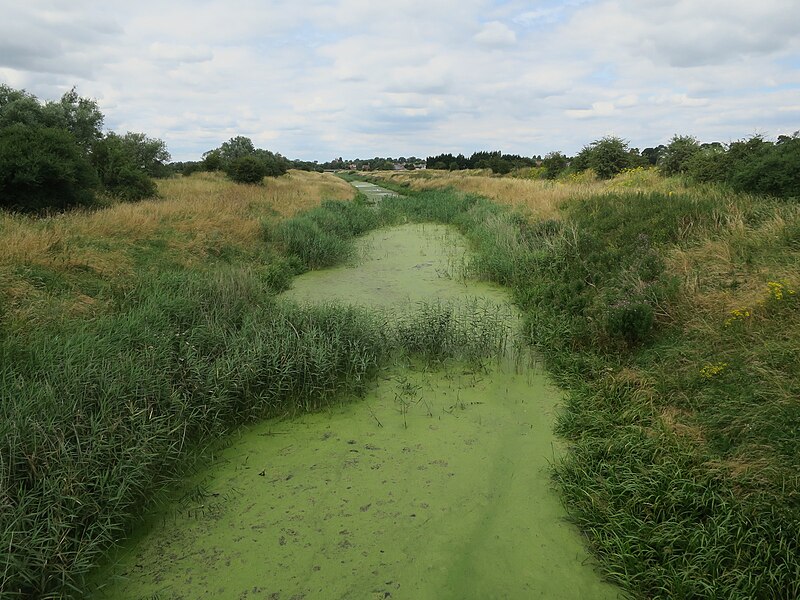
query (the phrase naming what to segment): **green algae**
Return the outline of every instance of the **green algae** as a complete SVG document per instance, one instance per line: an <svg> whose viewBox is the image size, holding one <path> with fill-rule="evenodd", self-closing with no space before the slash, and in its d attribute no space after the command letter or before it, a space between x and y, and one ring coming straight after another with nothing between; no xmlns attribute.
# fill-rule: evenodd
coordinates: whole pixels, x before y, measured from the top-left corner
<svg viewBox="0 0 800 600"><path fill-rule="evenodd" d="M157 595L164 598L617 598L616 590L599 579L574 527L564 521L564 511L549 483L548 464L560 451L551 430L559 394L536 367L521 369L507 361L481 367L453 364L435 370L423 364L397 365L383 372L376 386L365 398L291 420L266 422L240 431L207 470L190 480L183 499L152 518L95 579L103 584L96 597L139 598ZM319 302L341 299L400 312L412 309L416 301L476 298L509 305L502 289L468 282L457 276L465 254L463 243L449 229L431 225L408 225L375 232L361 242L361 259L357 265L310 273L297 279L287 297Z"/></svg>

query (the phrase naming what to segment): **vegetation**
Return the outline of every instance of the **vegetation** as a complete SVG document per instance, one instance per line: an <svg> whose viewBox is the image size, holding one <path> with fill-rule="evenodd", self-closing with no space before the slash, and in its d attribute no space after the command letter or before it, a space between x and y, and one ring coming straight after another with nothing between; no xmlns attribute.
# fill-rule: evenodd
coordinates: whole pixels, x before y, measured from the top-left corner
<svg viewBox="0 0 800 600"><path fill-rule="evenodd" d="M800 372L797 356L800 212L796 203L732 192L751 189L782 197L797 197L797 135L772 143L756 138L719 147L677 137L654 155L669 179L642 165L624 141L609 137L587 146L577 165L549 180L435 172L384 174L384 185L406 190L407 197L386 197L377 212L356 199L344 183L316 173L296 173L255 186L241 186L211 172L156 183L163 199L38 219L16 214L0 213L5 250L0 262L0 586L9 597L80 596L81 577L159 493L180 477L199 450L242 421L318 408L343 393L360 393L383 362L399 354L476 359L499 351L498 331L472 328L449 307L429 306L403 321L344 307L301 309L274 300L296 273L348 259L353 237L381 224L413 219L452 223L468 236L476 251L470 272L510 287L525 317L525 333L569 395L557 429L570 441L571 453L553 469L567 506L603 564L606 575L638 597L726 597L793 598L800 595L798 451ZM0 118L9 120L0 137L0 165L10 165L2 190L28 211L88 203L94 190L136 187L123 165L136 164L135 174L162 163L156 142L138 134L96 136L87 124L98 122L89 102L69 96L55 107L4 87L0 96ZM267 160L246 138L234 138L204 158L224 169L241 159ZM25 162L19 144L41 148ZM48 185L64 193L55 205ZM722 184L691 185L692 178Z"/></svg>
<svg viewBox="0 0 800 600"><path fill-rule="evenodd" d="M637 597L795 598L800 594L798 533L800 482L797 438L800 416L793 400L800 391L800 366L794 347L800 328L798 305L800 212L795 205L708 188L669 193L620 191L611 179L604 194L565 198L554 213L545 193L550 218L529 219L494 207L475 197L447 191L414 191L411 202L427 218L441 218L462 228L479 252L471 267L478 274L512 287L526 318L527 336L541 350L552 373L570 393L557 430L570 441L571 451L553 472L569 511L586 535L609 577ZM387 197L385 203L405 202Z"/></svg>
<svg viewBox="0 0 800 600"><path fill-rule="evenodd" d="M98 190L124 200L137 200L155 195L156 188L151 178L166 174L165 162L171 158L163 142L135 132L120 136L112 132L104 135L101 129L104 117L94 101L79 97L74 89L63 95L60 101L42 103L32 94L0 84L0 208L24 212L39 212L93 204Z"/></svg>
<svg viewBox="0 0 800 600"><path fill-rule="evenodd" d="M157 496L181 476L199 451L236 425L255 419L317 409L344 393L361 393L379 366L394 356L421 353L433 361L452 357L479 360L503 350L503 334L498 323L454 312L454 307L430 306L397 322L379 314L338 306L303 309L277 302L274 297L296 270L334 263L348 255L347 240L380 223L374 211L359 202L328 201L307 213L275 223L268 202L262 207L260 227L251 199L221 200L219 186L232 186L235 197L251 190L206 175L163 183L162 193L173 200L111 207L105 211L69 215L69 227L59 230L63 219L31 219L8 215L3 226L12 252L3 268L13 274L3 290L4 308L0 349L0 505L0 549L3 595L10 598L81 596L81 577ZM111 256L106 272L74 268L91 256L82 245L104 247ZM208 200L188 207L182 193L195 197L212 183ZM49 300L74 301L85 310L61 310ZM32 246L50 229L50 238L37 253ZM54 251L75 256L71 261L50 259ZM43 292L43 302L17 304L21 297L36 298ZM130 238L113 247L121 228ZM416 329L435 326L435 335L423 335ZM221 239L207 236L220 228L228 231ZM298 245L296 231L311 231ZM300 182L325 177L305 173Z"/></svg>
<svg viewBox="0 0 800 600"><path fill-rule="evenodd" d="M190 162L189 173L201 169L209 171L224 171L232 181L239 183L260 183L265 176L278 177L287 173L291 163L281 155L267 150L256 148L251 139L243 136L236 136L225 142L218 148L204 153L202 165ZM187 172L184 166L183 173Z"/></svg>

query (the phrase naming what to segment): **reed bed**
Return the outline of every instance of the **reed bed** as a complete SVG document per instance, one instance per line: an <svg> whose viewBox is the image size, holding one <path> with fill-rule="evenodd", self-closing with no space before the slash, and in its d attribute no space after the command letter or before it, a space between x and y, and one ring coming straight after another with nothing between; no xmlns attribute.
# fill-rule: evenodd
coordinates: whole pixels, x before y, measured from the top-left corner
<svg viewBox="0 0 800 600"><path fill-rule="evenodd" d="M137 271L135 279L107 289L108 310L91 317L62 318L46 327L2 328L0 339L0 589L4 598L81 598L83 578L113 543L123 537L139 515L183 476L197 453L240 424L268 417L286 417L364 393L381 367L392 361L422 355L432 360L484 361L502 350L506 333L498 320L484 320L487 308L436 306L436 336L414 331L431 325L432 308L420 307L421 316L400 325L384 314L339 305L300 307L275 300L276 264L283 272L315 266L294 254L292 228L311 224L314 234L305 242L315 244L320 233L342 240L335 248L323 243L315 255L321 264L331 264L345 257L353 236L379 224L376 213L359 202L326 201L313 210L281 222L276 228L259 225L259 243L268 249L273 261L217 261L197 267L164 263ZM273 241L264 241L264 226L276 235Z"/></svg>

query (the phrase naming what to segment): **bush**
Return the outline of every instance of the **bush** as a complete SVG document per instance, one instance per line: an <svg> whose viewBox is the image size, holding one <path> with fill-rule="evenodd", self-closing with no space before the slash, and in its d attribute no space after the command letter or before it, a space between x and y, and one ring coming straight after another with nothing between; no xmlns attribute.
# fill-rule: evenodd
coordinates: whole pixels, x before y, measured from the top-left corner
<svg viewBox="0 0 800 600"><path fill-rule="evenodd" d="M157 190L155 184L139 164L134 149L135 145L131 143L124 137L111 133L95 144L92 158L103 186L108 194L126 201L135 201L156 195Z"/></svg>
<svg viewBox="0 0 800 600"><path fill-rule="evenodd" d="M747 161L739 161L730 179L731 186L736 190L779 197L800 197L800 138L795 136L785 140L778 144L766 147L756 156Z"/></svg>
<svg viewBox="0 0 800 600"><path fill-rule="evenodd" d="M243 156L230 161L226 168L226 173L234 182L252 184L260 183L267 174L267 167L264 162L253 156Z"/></svg>
<svg viewBox="0 0 800 600"><path fill-rule="evenodd" d="M94 171L71 133L66 130L17 123L0 129L0 207L17 211L34 212L52 208L60 210L73 206L92 204L98 181Z"/></svg>
<svg viewBox="0 0 800 600"><path fill-rule="evenodd" d="M641 159L630 150L627 142L617 137L607 136L584 147L575 158L572 165L573 170L580 171L592 169L600 179L609 179L625 169L637 166Z"/></svg>
<svg viewBox="0 0 800 600"><path fill-rule="evenodd" d="M544 168L544 178L553 180L557 178L560 174L566 170L569 164L568 158L562 152L551 152L546 155L542 161L542 165Z"/></svg>

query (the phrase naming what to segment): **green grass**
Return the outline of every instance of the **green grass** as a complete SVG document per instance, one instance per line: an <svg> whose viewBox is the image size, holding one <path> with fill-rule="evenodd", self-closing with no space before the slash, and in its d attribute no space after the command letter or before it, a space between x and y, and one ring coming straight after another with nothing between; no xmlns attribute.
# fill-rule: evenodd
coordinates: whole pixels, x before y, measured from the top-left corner
<svg viewBox="0 0 800 600"><path fill-rule="evenodd" d="M4 598L81 596L81 577L93 567L110 544L121 538L139 515L182 477L193 456L237 425L263 418L317 410L333 401L364 392L381 366L400 357L421 355L434 360L458 359L480 361L504 352L506 331L499 319L485 319L486 307L420 306L419 313L396 322L379 313L337 305L303 308L275 300L273 292L286 286L294 269L330 264L348 255L353 236L378 223L376 213L357 204L327 203L320 208L287 221L276 235L269 265L213 262L206 267L151 269L112 292L113 309L91 320L61 319L42 328L1 332L0 347L0 581ZM320 255L319 261L303 262L283 236L294 222L312 222L340 242L344 251Z"/></svg>
<svg viewBox="0 0 800 600"><path fill-rule="evenodd" d="M373 227L411 219L455 224L476 250L467 272L509 286L524 316L526 341L539 349L554 377L569 393L557 427L572 449L553 471L568 510L601 561L606 576L639 598L795 598L800 596L800 409L800 366L795 343L800 337L800 303L791 290L798 286L800 213L794 205L702 191L674 195L617 193L564 202L559 221L533 222L480 198L445 190L384 199L377 211L360 203L333 203L264 229L265 250L255 258L226 252L204 266L142 264L135 279L102 289L111 308L90 318L48 320L42 328L0 328L0 588L10 598L79 596L81 577L156 497L180 478L195 453L238 424L267 416L314 410L349 393L361 393L384 362L400 355L483 360L505 349L506 338L480 306L465 314L446 306L428 305L402 321L341 306L302 309L275 302L273 293L286 287L295 273L348 259L354 237ZM45 269L24 274L31 283L58 292L66 284ZM734 317L733 306L749 309L747 317Z"/></svg>
<svg viewBox="0 0 800 600"><path fill-rule="evenodd" d="M799 206L769 199L719 193L709 188L677 194L612 193L564 202L559 221L533 222L477 198L450 191L412 193L408 199L386 199L389 211L456 224L471 241L477 254L468 268L475 274L511 287L526 320L526 334L569 397L557 423L557 432L569 441L570 453L553 468L569 514L583 531L609 579L637 598L800 598L800 356L795 348L800 337Z"/></svg>

